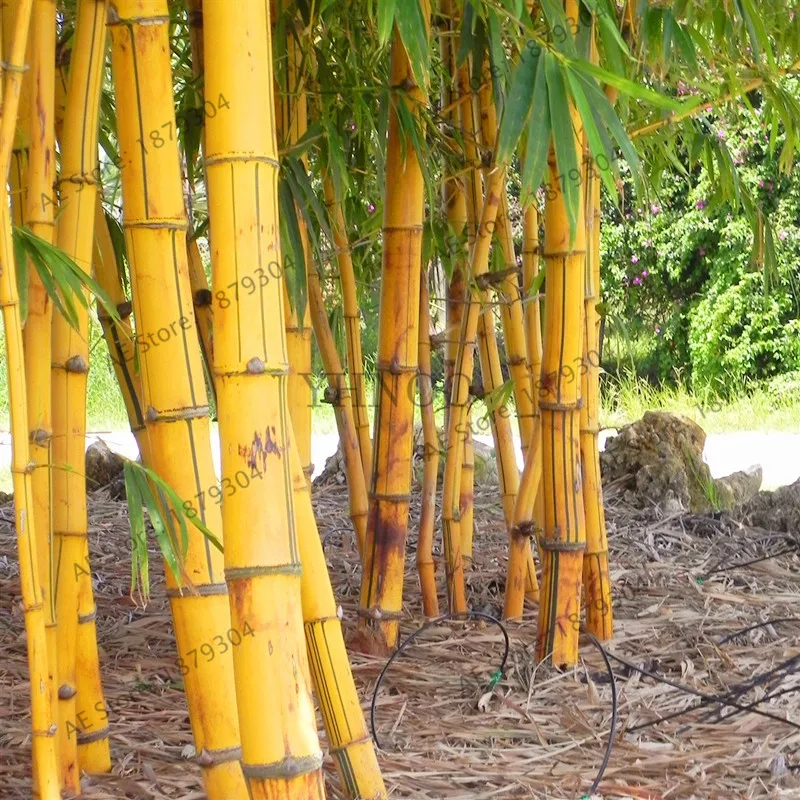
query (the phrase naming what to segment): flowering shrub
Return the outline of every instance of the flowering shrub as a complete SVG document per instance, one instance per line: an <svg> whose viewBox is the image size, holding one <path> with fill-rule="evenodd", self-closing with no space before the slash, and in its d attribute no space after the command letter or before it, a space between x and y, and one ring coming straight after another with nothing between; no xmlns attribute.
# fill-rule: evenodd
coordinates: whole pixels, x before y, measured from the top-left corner
<svg viewBox="0 0 800 800"><path fill-rule="evenodd" d="M703 169L688 177L664 173L656 198L638 204L626 190L627 204L620 212L609 202L604 209L602 232L602 260L604 292L612 330L615 318L623 320L630 335L648 343L649 356L639 368L666 380L677 370L690 376L695 387L709 387L721 394L735 392L750 383L800 368L800 173L779 176L776 156L768 154L769 136L757 119L743 115L716 131L729 148L743 183L763 204L774 233L776 273L768 276L752 261L753 234L747 219L728 207L713 202L715 185Z"/></svg>

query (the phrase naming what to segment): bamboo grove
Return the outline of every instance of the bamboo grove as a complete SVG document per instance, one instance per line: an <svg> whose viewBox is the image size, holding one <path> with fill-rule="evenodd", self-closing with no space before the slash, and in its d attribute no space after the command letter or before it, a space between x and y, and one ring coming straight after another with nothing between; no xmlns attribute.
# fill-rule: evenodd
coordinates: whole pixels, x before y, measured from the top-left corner
<svg viewBox="0 0 800 800"><path fill-rule="evenodd" d="M782 3L613 3L606 0L439 0L360 0L320 3L207 0L9 0L3 4L0 163L6 176L0 279L13 449L12 468L21 589L29 658L34 781L41 799L81 794L80 774L111 770L113 711L105 706L92 585L84 460L90 330L100 325L140 454L126 466L134 590L148 594L145 510L166 564L166 587L198 764L209 799L324 797L316 702L343 793L352 799L387 797L348 659L347 646L390 653L406 613L467 615L473 549L481 547L473 512L475 422L489 422L497 465L498 496L508 536L503 617L538 614L536 657L558 668L577 664L582 630L606 641L613 636L612 591L598 453L602 286L600 232L603 208L625 208L630 192L657 194L659 172L679 158L711 168L719 178L714 203L726 203L752 221L764 270L769 270L768 221L740 183L730 155L714 131L715 114L727 103L758 97L765 121L787 133L781 167L791 169L800 109L784 86L798 67L800 20ZM311 461L315 357L335 414L361 571L358 637L346 644L312 506ZM404 580L407 543L414 532L421 601ZM376 346L368 353L361 307L380 306ZM228 633L239 639L208 662L187 656ZM412 480L417 419L423 441L420 485ZM445 429L436 428L439 364ZM699 89L686 98L676 87L692 74ZM211 454L219 437L220 476Z"/></svg>

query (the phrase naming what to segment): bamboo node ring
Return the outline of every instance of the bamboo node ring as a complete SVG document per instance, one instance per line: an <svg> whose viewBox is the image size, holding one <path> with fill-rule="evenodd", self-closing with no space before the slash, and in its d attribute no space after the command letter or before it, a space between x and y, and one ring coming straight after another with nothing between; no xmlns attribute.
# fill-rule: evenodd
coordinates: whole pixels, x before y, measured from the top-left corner
<svg viewBox="0 0 800 800"><path fill-rule="evenodd" d="M266 370L266 366L264 361L257 357L255 357L250 359L247 363L246 369L249 374L263 374Z"/></svg>
<svg viewBox="0 0 800 800"><path fill-rule="evenodd" d="M208 767L223 763L241 760L241 747L236 746L234 747L214 749L203 748L196 759L196 763L202 767Z"/></svg>
<svg viewBox="0 0 800 800"><path fill-rule="evenodd" d="M86 744L100 740L107 739L109 735L109 730L107 726L99 730L90 733L78 732L77 737L78 744Z"/></svg>
<svg viewBox="0 0 800 800"><path fill-rule="evenodd" d="M321 768L323 760L322 753L298 757L289 756L280 761L267 764L242 764L242 770L246 778L266 780L276 778L290 778L308 774Z"/></svg>
<svg viewBox="0 0 800 800"><path fill-rule="evenodd" d="M30 432L30 440L32 444L42 447L46 446L52 438L52 433L42 428L38 428Z"/></svg>
<svg viewBox="0 0 800 800"><path fill-rule="evenodd" d="M65 365L65 371L69 373L84 374L88 373L88 365L81 355L76 355L68 359Z"/></svg>
<svg viewBox="0 0 800 800"><path fill-rule="evenodd" d="M19 65L13 64L9 62L4 61L0 61L0 66L4 71L11 72L17 72L24 73L29 69L28 65Z"/></svg>
<svg viewBox="0 0 800 800"><path fill-rule="evenodd" d="M76 695L77 691L75 687L65 684L60 686L58 690L58 698L61 700L68 700Z"/></svg>

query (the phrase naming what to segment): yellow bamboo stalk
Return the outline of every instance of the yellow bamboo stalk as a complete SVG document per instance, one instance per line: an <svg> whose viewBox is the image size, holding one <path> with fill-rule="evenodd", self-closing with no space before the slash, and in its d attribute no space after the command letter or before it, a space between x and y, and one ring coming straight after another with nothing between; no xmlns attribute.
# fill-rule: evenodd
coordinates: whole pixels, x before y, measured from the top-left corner
<svg viewBox="0 0 800 800"><path fill-rule="evenodd" d="M586 518L586 548L583 567L583 579L586 608L586 628L601 640L609 640L613 634L613 616L606 527L600 468L598 439L599 433L599 361L600 317L596 310L601 298L600 256L601 211L600 176L596 173L588 143L585 139L583 168L587 248L585 283L583 357L581 384L582 405L581 410L581 458L583 482L583 495ZM591 54L593 62L597 64L597 51L593 37Z"/></svg>
<svg viewBox="0 0 800 800"><path fill-rule="evenodd" d="M220 540L222 529L219 500L233 488L233 471L226 472L220 488L213 469L207 396L193 313L185 236L187 228L178 150L168 139L175 126L169 41L169 12L166 0L116 0L109 14L122 172L124 226L130 267L146 422L152 467L184 500L186 514L196 514ZM197 529L190 528L184 569L194 588L179 587L177 577L168 568L166 576L179 656L178 664L183 674L193 735L207 794L213 800L249 797L239 761L241 756L232 664L234 653L250 648L241 617L232 622L225 589L223 557ZM213 95L218 118L233 114Z"/></svg>
<svg viewBox="0 0 800 800"><path fill-rule="evenodd" d="M501 210L498 214L496 229L497 240L502 250L506 274L498 288L498 292L508 365L513 385L517 420L519 429L523 459L527 453L533 430L533 406L530 388L531 382L524 328L523 310L512 231L508 214L507 192L505 185L502 191ZM481 133L484 146L490 151L494 150L498 127L496 110L492 94L492 81L487 69L484 73L485 79L480 92L481 122Z"/></svg>
<svg viewBox="0 0 800 800"><path fill-rule="evenodd" d="M525 297L525 323L527 350L530 358L533 408L535 417L540 416L539 401L539 394L541 387L542 335L541 304L538 292L531 297L531 289L539 271L540 244L539 239L539 217L537 207L532 203L526 207L524 214L523 241L523 293ZM534 509L534 518L537 541L544 524L544 501L543 486L540 482Z"/></svg>
<svg viewBox="0 0 800 800"><path fill-rule="evenodd" d="M504 184L501 194L501 208L497 218L496 235L504 256L506 274L500 285L501 313L507 356L513 387L523 460L527 461L529 445L533 440L533 425L534 413L521 296L517 274L516 258L508 213L507 192ZM492 94L492 83L487 64L484 81L479 94L482 141L485 147L494 151L498 128L496 111ZM498 437L495 436L496 453L504 455L498 461L501 492L508 497L504 481L506 474L513 485L516 462L513 458L513 440L498 449ZM526 560L527 592L532 601L538 600L538 584L529 539L526 535L522 541L527 551ZM504 504L510 537L514 538L514 506L516 499L509 498ZM498 358L492 368L492 389L497 388L503 383ZM511 434L504 422L506 408L502 408L498 430L499 436L509 442ZM483 315L483 329L494 328L494 316L489 308ZM490 353L497 351L496 342ZM510 547L516 547L510 539Z"/></svg>
<svg viewBox="0 0 800 800"><path fill-rule="evenodd" d="M198 336L203 359L211 376L213 361L213 317L212 298L196 236L187 237L187 255L194 312L198 330ZM209 388L213 389L213 383Z"/></svg>
<svg viewBox="0 0 800 800"><path fill-rule="evenodd" d="M585 210L582 196L579 202L577 229L570 243L570 228L553 146L548 157L550 184L555 190L546 202L544 251L547 267L545 298L545 316L547 324L544 341L540 401L542 432L542 479L545 489L545 523L540 542L542 553L542 582L536 650L538 660L550 658L555 665L572 665L577 663L581 605L581 573L586 540L586 530L581 479L579 431L580 423L579 399L580 383L576 378L575 366L582 358L582 325L586 247ZM580 161L582 134L581 118L574 106L570 105L576 157ZM565 0L567 17L577 18L577 0Z"/></svg>
<svg viewBox="0 0 800 800"><path fill-rule="evenodd" d="M435 572L436 565L433 556L433 546L439 459L439 440L434 416L431 371L430 317L427 277L423 276L420 282L420 310L418 358L419 364L418 390L424 440L423 469L421 509L417 547L417 566L422 596L424 614L429 617L439 616L439 608L436 589Z"/></svg>
<svg viewBox="0 0 800 800"><path fill-rule="evenodd" d="M464 569L471 569L473 559L474 509L474 491L475 469L474 444L472 429L472 408L473 400L470 396L467 402L464 421L461 426L462 434L464 440L462 462L458 485L458 529L460 536Z"/></svg>
<svg viewBox="0 0 800 800"><path fill-rule="evenodd" d="M214 295L249 275L259 280L258 292L229 291L228 302L216 305L214 358L223 475L231 477L244 470L259 470L255 488L239 489L224 498L222 509L226 535L225 576L229 586L232 626L241 629L246 622L255 634L233 650L236 694L242 737L242 766L252 800L324 798L319 747L303 631L300 566L290 452L295 446L287 400L288 368L282 282L269 277L268 265L280 263L277 193L279 167L276 136L269 5L259 0L240 0L233 15L228 2L206 0L203 7L206 26L216 34L205 41L206 97L224 95L231 108L206 121L206 160L212 248L212 280Z"/></svg>
<svg viewBox="0 0 800 800"><path fill-rule="evenodd" d="M326 203L329 210L331 229L333 235L343 301L343 315L345 327L349 384L363 470L366 482L370 482L372 466L372 447L364 366L361 338L361 316L358 304L356 282L342 204L335 196L333 184L327 173L323 181Z"/></svg>
<svg viewBox="0 0 800 800"><path fill-rule="evenodd" d="M52 422L50 378L52 304L34 266L28 265L28 314L23 334L28 411L30 454L37 467L32 474L33 496L39 578L46 619L49 691L53 705L51 718L58 719L57 693L55 687L57 672L56 611L53 587L53 551L50 498L51 486L50 451L52 440ZM29 153L27 223L33 233L52 243L54 236L52 192L55 165L54 106L56 20L55 0L34 0L31 21L31 81L34 87L29 120L30 142Z"/></svg>
<svg viewBox="0 0 800 800"><path fill-rule="evenodd" d="M368 508L368 496L360 454L358 434L353 412L352 399L327 316L318 270L311 256L310 248L306 246L306 256L308 267L308 295L312 322L318 349L327 377L329 387L325 398L333 405L345 464L348 490L350 514L362 559L365 545ZM301 228L301 236L305 236L305 230Z"/></svg>
<svg viewBox="0 0 800 800"><path fill-rule="evenodd" d="M467 295L465 271L468 267L468 249L459 244L467 223L470 241L474 240L476 210L474 206L475 195L472 189L479 188L480 174L473 168L466 176L449 176L442 186L443 202L450 230L452 274L447 286L444 393L446 398L445 429L449 426L450 401L462 319ZM456 53L457 41L453 33L455 23L453 3L449 0L442 4L443 29L440 38L441 57L447 77L443 89L445 136L449 133L448 127L458 128L463 115L471 121L474 117L464 114L466 104L471 102L467 67L459 71L456 67ZM474 454L471 427L471 407L467 406L465 422L462 464L449 490L452 496L451 509L457 496L459 514L449 517L452 535L460 537L464 569L471 566L474 522ZM475 160L477 151L472 140L464 153ZM467 182L471 188L468 199Z"/></svg>
<svg viewBox="0 0 800 800"><path fill-rule="evenodd" d="M456 72L456 87L458 106L453 109L453 125L460 123L464 144L464 157L468 168L462 175L465 219L467 232L467 248L464 252L464 271L468 273L471 249L476 241L483 200L482 176L478 151L479 137L477 98L470 85L470 64L465 62ZM464 570L472 565L474 524L474 453L472 427L472 400L467 403L465 417L462 423L463 451L461 467L446 495L443 487L443 529L445 521L445 514L452 505L449 499L451 493L458 498L458 513L455 519L447 518L454 537L459 535ZM454 344L454 364L461 344L461 327L456 329L458 337ZM466 380L468 393L472 382L472 365L469 376ZM463 297L465 301L469 293L464 282ZM454 375L460 380L465 380L460 375L454 365ZM455 64L455 52L451 53L451 64ZM447 396L449 401L452 396L452 387ZM451 47L456 48L455 40L451 40ZM463 304L459 319L463 319ZM448 442L448 458L450 453Z"/></svg>
<svg viewBox="0 0 800 800"><path fill-rule="evenodd" d="M313 471L311 460L311 446L313 399L312 374L312 328L310 302L306 301L301 318L295 300L288 292L288 282L284 281L284 301L287 310L286 339L290 370L288 386L289 405L296 443L306 477L310 481ZM279 136L289 145L295 144L307 128L307 116L304 102L298 102L298 98L304 95L305 89L300 76L300 67L303 57L299 44L294 35L289 31L286 40L288 66L285 71L286 85L281 87ZM297 213L298 228L305 230L305 219L298 208ZM284 268L298 268L298 265L284 264ZM307 258L305 268L307 282L309 265Z"/></svg>
<svg viewBox="0 0 800 800"><path fill-rule="evenodd" d="M541 478L542 464L541 419L538 415L534 420L532 436L521 479L514 511L514 518L510 533L509 554L503 616L505 620L522 617L528 577L528 566L531 550L531 538L535 535L534 508Z"/></svg>
<svg viewBox="0 0 800 800"><path fill-rule="evenodd" d="M21 81L18 113L11 156L11 164L8 176L13 224L19 226L27 223L28 199L28 179L27 175L30 140L30 124L32 81L26 74ZM0 7L0 14L2 18L3 52L9 52L12 45L11 38L14 34L16 16L22 0L7 0ZM24 64L31 64L33 60L29 41L26 45Z"/></svg>
<svg viewBox="0 0 800 800"><path fill-rule="evenodd" d="M95 214L93 268L96 280L117 310L119 321L113 320L102 308L98 308L98 315L113 367L121 392L132 432L136 440L142 461L145 465L151 463L148 438L143 409L143 392L140 372L136 367L136 347L133 329L131 324L132 304L125 295L118 264L106 218L99 197Z"/></svg>
<svg viewBox="0 0 800 800"><path fill-rule="evenodd" d="M466 609L461 533L455 524L460 516L460 508L456 506L457 494L455 489L462 466L464 445L469 435L469 427L464 427L469 401L469 389L473 375L474 354L482 303L486 302L486 291L479 288L478 278L487 272L491 234L500 204L500 192L504 178L504 169L495 168L487 174L486 195L476 241L472 250L470 275L471 283L468 302L462 320L455 366L447 435L447 452L443 483L442 520L449 609L451 613L464 613ZM498 474L503 468L498 464ZM484 343L484 351L489 349Z"/></svg>
<svg viewBox="0 0 800 800"><path fill-rule="evenodd" d="M391 53L390 86L392 90L387 151L378 363L378 400L374 440L374 465L370 490L370 507L359 613L363 627L371 629L389 649L396 645L401 614L413 444L414 386L418 365L419 295L424 197L422 172L414 149L401 131L395 104L404 103L409 113L416 116L427 101L425 90L416 83L399 32L395 28ZM427 4L423 4L427 20Z"/></svg>
<svg viewBox="0 0 800 800"><path fill-rule="evenodd" d="M40 583L40 568L37 562L38 543L32 481L33 463L30 455L27 393L22 328L16 278L8 195L5 191L0 210L0 248L2 267L0 271L0 302L6 338L6 353L12 445L11 466L14 494L15 526L19 559L20 581L26 634L31 697L31 716L34 784L39 798L54 800L60 798L56 732L57 722L53 714L47 650L46 615ZM3 114L0 123L0 175L7 176L18 110L24 58L33 0L22 0L18 6L9 49L4 46Z"/></svg>
<svg viewBox="0 0 800 800"><path fill-rule="evenodd" d="M187 238L187 251L192 295L202 355L210 377L213 372L213 318L212 299L196 236L192 235ZM187 0L187 7L192 58L192 72L195 79L200 79L204 71L204 32L202 6L202 0ZM201 131L201 145L204 150L204 127ZM214 391L213 382L209 381L208 388L212 395Z"/></svg>
<svg viewBox="0 0 800 800"><path fill-rule="evenodd" d="M335 600L312 506L310 489L303 473L296 448L290 448L290 457L300 558L303 568L301 583L302 606L309 665L317 699L329 741L330 752L335 762L345 796L353 800L379 800L387 796L372 741L367 731L362 710L347 656L341 624L341 611Z"/></svg>
<svg viewBox="0 0 800 800"><path fill-rule="evenodd" d="M601 640L609 640L613 633L613 617L607 541L598 445L599 425L599 341L600 319L596 309L600 299L600 181L592 173L592 163L590 159L584 173L587 177L587 208L592 210L587 216L587 231L588 249L587 253L583 348L583 362L586 368L582 369L581 390L582 395L580 443L583 484L583 496L586 518L586 548L583 567L583 581L585 593L587 629Z"/></svg>
<svg viewBox="0 0 800 800"><path fill-rule="evenodd" d="M61 315L54 315L52 329L52 512L56 570L55 589L57 614L59 725L59 753L64 790L80 793L79 768L91 772L108 772L111 766L108 739L107 713L103 699L95 634L95 615L89 561L85 471L86 394L89 363L89 319L87 310L77 305L78 329L73 329ZM78 5L78 15L67 84L66 105L61 143L60 205L57 227L57 244L85 273L90 274L96 201L97 131L105 42L105 19L107 4L104 0L83 0Z"/></svg>

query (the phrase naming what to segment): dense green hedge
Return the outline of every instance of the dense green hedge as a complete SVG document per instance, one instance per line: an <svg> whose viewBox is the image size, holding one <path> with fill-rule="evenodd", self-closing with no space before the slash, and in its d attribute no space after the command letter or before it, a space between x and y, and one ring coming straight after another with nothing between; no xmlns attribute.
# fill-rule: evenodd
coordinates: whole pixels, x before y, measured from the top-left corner
<svg viewBox="0 0 800 800"><path fill-rule="evenodd" d="M765 203L774 236L775 269L765 273L751 258L754 236L746 217L714 202L714 179L701 169L693 175L665 174L656 194L646 202L637 202L627 190L628 205L618 209L606 202L602 232L602 259L609 328L646 345L643 371L662 380L671 380L677 371L697 388L729 396L751 383L800 368L800 172L780 176L777 163L783 136L777 135L775 152L770 153L770 136L757 119L743 114L726 124L718 124L718 136L727 144L745 186Z"/></svg>

